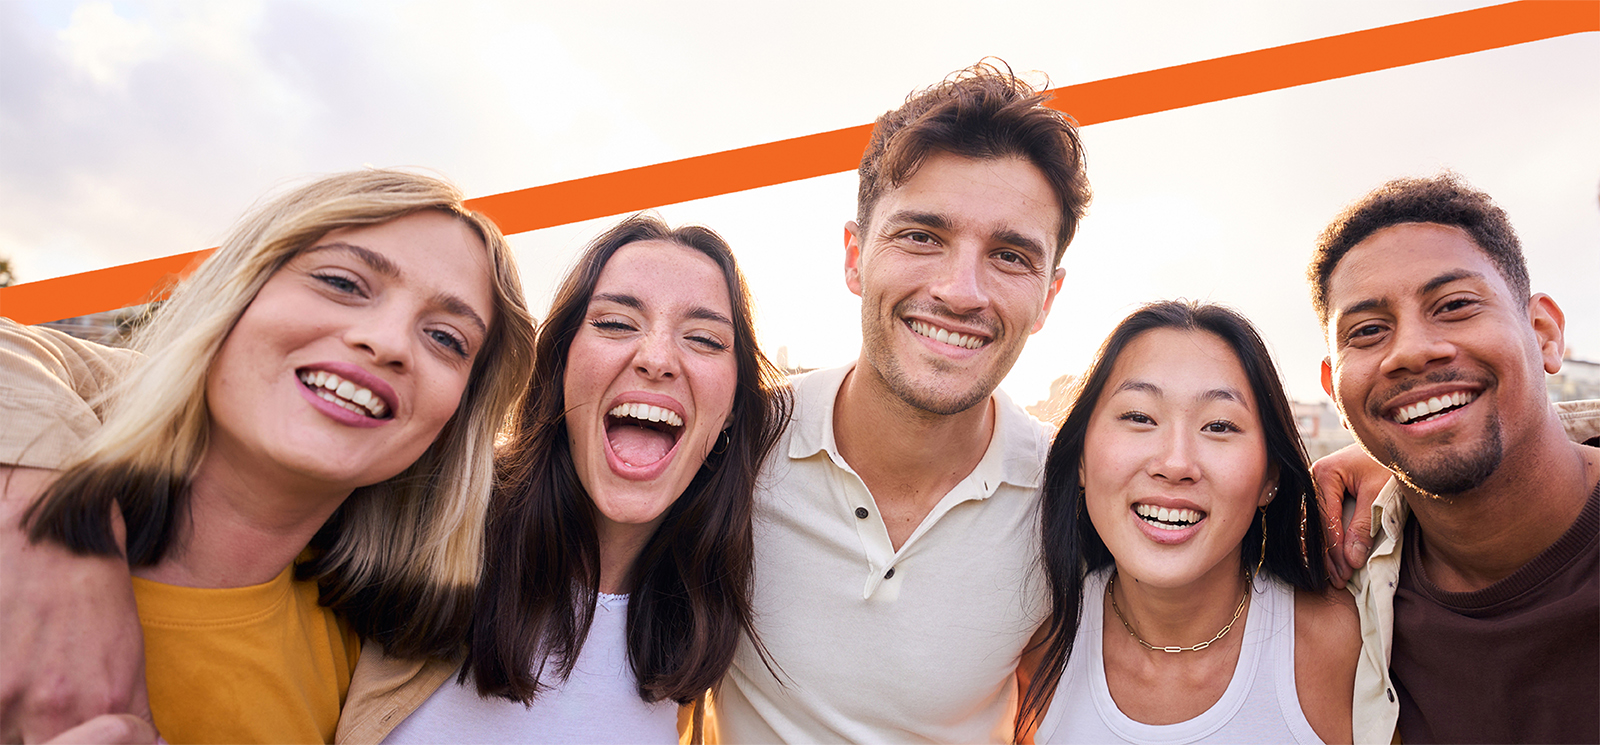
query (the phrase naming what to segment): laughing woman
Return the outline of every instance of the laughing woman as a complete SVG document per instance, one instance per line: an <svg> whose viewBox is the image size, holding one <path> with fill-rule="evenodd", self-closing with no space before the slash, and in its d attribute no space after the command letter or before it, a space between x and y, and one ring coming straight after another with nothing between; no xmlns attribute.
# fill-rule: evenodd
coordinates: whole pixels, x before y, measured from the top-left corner
<svg viewBox="0 0 1600 745"><path fill-rule="evenodd" d="M485 566L468 655L462 660L409 661L365 650L340 731L342 741L435 742L678 742L678 704L696 703L722 678L742 634L750 634L751 498L758 468L786 422L787 396L781 377L756 347L748 292L728 247L715 233L699 227L669 228L656 219L635 216L595 239L562 284L538 340L533 383L502 458L502 484L489 513Z"/></svg>
<svg viewBox="0 0 1600 745"><path fill-rule="evenodd" d="M170 742L314 742L331 740L362 638L403 655L439 654L460 645L479 568L481 525L493 476L491 455L496 432L520 394L531 363L532 329L506 243L492 223L464 208L458 190L433 178L373 169L326 178L274 200L249 217L166 303L136 342L146 356L113 392L103 426L26 515L33 540L51 539L82 553L119 556L111 519L114 505L126 519L127 553L144 634L151 705L159 732Z"/></svg>
<svg viewBox="0 0 1600 745"><path fill-rule="evenodd" d="M1024 700L1019 725L1038 723L1036 742L1350 742L1355 661L1361 645L1356 611L1349 594L1329 589L1322 570L1321 516L1291 410L1267 351L1248 320L1220 306L1167 302L1142 307L1111 332L1086 375L1047 459L1042 514L1044 564L1054 599L1043 663Z"/></svg>

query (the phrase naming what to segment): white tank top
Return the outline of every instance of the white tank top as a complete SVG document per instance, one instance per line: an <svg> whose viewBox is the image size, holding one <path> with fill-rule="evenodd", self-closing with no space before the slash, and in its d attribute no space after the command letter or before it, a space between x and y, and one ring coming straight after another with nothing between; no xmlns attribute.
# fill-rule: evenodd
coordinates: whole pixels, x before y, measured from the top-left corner
<svg viewBox="0 0 1600 745"><path fill-rule="evenodd" d="M528 706L497 697L481 698L470 678L465 687L451 679L390 733L384 743L678 743L678 705L671 700L648 704L640 698L632 668L627 661L626 636L627 596L599 594L595 615L574 669L562 687L542 693Z"/></svg>
<svg viewBox="0 0 1600 745"><path fill-rule="evenodd" d="M1320 743L1299 705L1294 676L1294 590L1289 586L1269 577L1257 581L1246 620L1239 659L1226 691L1211 708L1191 720L1169 725L1149 725L1132 720L1120 711L1110 695L1106 680L1103 653L1103 604L1102 600L1110 567L1093 573L1086 579L1082 617L1065 671L1036 736L1036 742L1053 744L1126 742L1170 745L1178 743Z"/></svg>

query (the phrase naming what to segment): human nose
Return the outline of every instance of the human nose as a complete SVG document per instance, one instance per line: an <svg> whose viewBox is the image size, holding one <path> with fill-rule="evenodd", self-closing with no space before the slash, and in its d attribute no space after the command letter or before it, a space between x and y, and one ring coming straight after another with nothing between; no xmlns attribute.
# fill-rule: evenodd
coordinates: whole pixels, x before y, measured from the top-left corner
<svg viewBox="0 0 1600 745"><path fill-rule="evenodd" d="M938 272L929 284L930 294L957 314L965 314L987 307L989 301L983 279L981 261L974 255L976 251L958 250L949 253L945 261L941 263Z"/></svg>
<svg viewBox="0 0 1600 745"><path fill-rule="evenodd" d="M1430 367L1450 359L1455 351L1455 346L1442 336L1432 324L1414 321L1410 322L1396 321L1391 336L1391 342L1382 362L1380 373L1387 376L1399 373L1419 373Z"/></svg>
<svg viewBox="0 0 1600 745"><path fill-rule="evenodd" d="M641 335L633 360L635 370L642 376L648 379L671 379L679 373L678 349L671 335L664 331L653 331Z"/></svg>
<svg viewBox="0 0 1600 745"><path fill-rule="evenodd" d="M350 325L345 335L346 342L352 347L368 355L376 365L407 369L412 359L414 339L412 317L402 309L391 306L386 306L371 309Z"/></svg>
<svg viewBox="0 0 1600 745"><path fill-rule="evenodd" d="M1152 477L1172 482L1193 482L1199 478L1199 470L1195 442L1192 436L1175 427L1168 429L1167 436L1161 439L1162 450L1151 460Z"/></svg>

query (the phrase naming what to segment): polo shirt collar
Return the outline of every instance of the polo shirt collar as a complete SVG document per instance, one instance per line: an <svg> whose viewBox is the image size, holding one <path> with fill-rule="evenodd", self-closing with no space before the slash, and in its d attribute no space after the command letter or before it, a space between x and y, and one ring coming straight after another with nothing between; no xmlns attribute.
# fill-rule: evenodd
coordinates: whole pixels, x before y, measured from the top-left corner
<svg viewBox="0 0 1600 745"><path fill-rule="evenodd" d="M994 434L984 456L968 478L982 480L984 496L991 495L1001 482L1032 490L1039 488L1050 436L1046 425L1016 406L1003 391L996 389L992 395L996 414ZM795 411L790 426L788 457L801 460L825 451L834 462L842 466L846 463L838 450L833 427L834 406L843 382L856 363L815 371L794 379Z"/></svg>

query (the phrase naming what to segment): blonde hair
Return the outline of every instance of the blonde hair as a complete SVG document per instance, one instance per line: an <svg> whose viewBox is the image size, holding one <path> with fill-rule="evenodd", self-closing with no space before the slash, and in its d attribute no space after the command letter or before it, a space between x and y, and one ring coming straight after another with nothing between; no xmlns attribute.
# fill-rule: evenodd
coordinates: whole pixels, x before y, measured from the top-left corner
<svg viewBox="0 0 1600 745"><path fill-rule="evenodd" d="M186 504L189 477L204 455L209 435L204 382L227 335L266 281L280 268L331 230L384 223L423 210L438 210L456 216L482 239L488 251L495 315L456 413L421 457L398 476L354 491L311 543L319 552L299 572L320 582L323 604L345 613L359 633L375 638L396 654L446 654L461 641L482 560L483 522L494 477L493 458L495 437L524 393L533 355L533 327L509 248L493 222L465 208L460 190L442 180L409 172L373 169L328 176L272 200L246 217L213 255L172 296L133 341L146 360L111 392L104 424L80 457L29 512L34 539L50 536L82 552L116 553L105 514L115 499L128 522L128 560L134 565L155 564L164 556Z"/></svg>

